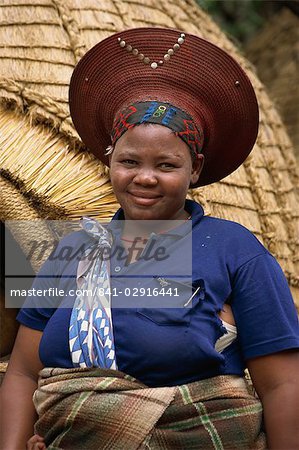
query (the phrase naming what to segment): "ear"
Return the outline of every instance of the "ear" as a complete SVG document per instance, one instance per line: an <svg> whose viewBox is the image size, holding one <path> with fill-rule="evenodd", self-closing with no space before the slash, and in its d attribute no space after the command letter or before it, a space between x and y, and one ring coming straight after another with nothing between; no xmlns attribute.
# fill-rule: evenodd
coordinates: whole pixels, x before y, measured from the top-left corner
<svg viewBox="0 0 299 450"><path fill-rule="evenodd" d="M196 159L192 162L192 168L190 180L190 187L196 183L197 183L198 180L200 176L200 174L203 168L204 162L204 156L203 154L199 154Z"/></svg>

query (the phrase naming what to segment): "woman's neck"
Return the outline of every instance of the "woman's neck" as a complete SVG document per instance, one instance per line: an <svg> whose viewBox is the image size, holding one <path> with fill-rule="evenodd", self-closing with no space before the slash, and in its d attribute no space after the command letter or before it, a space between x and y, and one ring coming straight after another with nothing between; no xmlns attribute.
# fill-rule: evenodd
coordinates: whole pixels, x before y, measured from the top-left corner
<svg viewBox="0 0 299 450"><path fill-rule="evenodd" d="M148 238L153 233L158 234L162 234L166 233L175 228L181 224L175 223L172 224L168 222L174 222L173 220L169 221L163 220L151 221L124 221L124 226L122 236L122 240L129 242L133 242L137 239L143 240ZM184 218L177 220L186 222L187 220L191 219L191 215L185 210Z"/></svg>

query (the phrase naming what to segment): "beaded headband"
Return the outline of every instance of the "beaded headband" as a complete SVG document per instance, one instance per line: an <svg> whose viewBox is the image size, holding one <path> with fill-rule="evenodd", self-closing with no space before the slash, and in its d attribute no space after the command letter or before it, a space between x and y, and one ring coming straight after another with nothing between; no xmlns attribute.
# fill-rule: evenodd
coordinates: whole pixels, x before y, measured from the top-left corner
<svg viewBox="0 0 299 450"><path fill-rule="evenodd" d="M147 123L158 124L169 128L188 145L188 146L196 156L201 152L203 144L203 132L197 128L191 116L179 108L168 103L156 101L147 101L145 102L137 102L120 111L116 116L113 123L113 127L111 135L112 147L113 148L117 140L129 129L135 126L135 125ZM111 153L111 147L108 147L109 151L105 154Z"/></svg>

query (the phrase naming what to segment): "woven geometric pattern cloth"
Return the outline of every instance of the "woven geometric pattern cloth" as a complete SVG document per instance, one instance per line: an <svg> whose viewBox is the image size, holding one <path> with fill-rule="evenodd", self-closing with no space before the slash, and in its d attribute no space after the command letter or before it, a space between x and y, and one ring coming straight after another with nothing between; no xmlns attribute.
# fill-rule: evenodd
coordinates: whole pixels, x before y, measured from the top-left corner
<svg viewBox="0 0 299 450"><path fill-rule="evenodd" d="M251 230L275 256L282 266L299 308L299 245L298 234L299 212L298 174L292 145L279 115L265 88L256 75L253 67L206 13L201 10L194 0L147 0L138 2L127 0L89 0L85 3L78 0L28 0L25 7L23 0L6 0L0 4L0 98L0 182L2 187L0 205L0 219L5 220L7 216L28 219L28 209L32 211L32 217L76 219L84 215L103 220L109 219L119 206L113 194L107 169L85 150L71 122L68 106L68 85L74 67L86 51L99 41L115 32L131 27L144 26L158 26L169 27L195 34L207 39L226 50L238 61L248 74L256 92L260 108L260 125L258 139L250 156L238 170L220 182L202 188L189 191L189 196L202 204L207 214L239 222ZM26 244L28 236L24 233L16 237L21 246ZM15 190L15 195L11 195L11 190Z"/></svg>
<svg viewBox="0 0 299 450"><path fill-rule="evenodd" d="M137 102L117 114L114 120L112 132L111 134L112 146L114 146L117 140L121 137L123 133L136 124L147 123L154 123L166 126L176 133L175 134L185 141L191 150L196 154L200 152L203 144L202 132L199 132L193 122L192 117L185 112L169 104L155 101L151 102Z"/></svg>
<svg viewBox="0 0 299 450"><path fill-rule="evenodd" d="M87 450L110 449L119 450L124 449L137 450L183 450L188 449L201 450L250 449L261 450L266 448L264 434L261 429L262 419L262 407L260 401L249 392L243 378L228 375L216 377L179 386L151 388L143 384L134 378L121 372L104 369L61 369L45 368L40 373L38 388L35 392L33 399L39 418L35 425L35 432L44 437L47 448L52 450L65 449Z"/></svg>

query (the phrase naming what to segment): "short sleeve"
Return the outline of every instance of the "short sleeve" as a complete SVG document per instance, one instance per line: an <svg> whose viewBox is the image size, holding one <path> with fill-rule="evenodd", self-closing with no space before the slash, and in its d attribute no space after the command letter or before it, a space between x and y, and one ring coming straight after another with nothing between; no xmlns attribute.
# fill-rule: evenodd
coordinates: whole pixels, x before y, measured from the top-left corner
<svg viewBox="0 0 299 450"><path fill-rule="evenodd" d="M75 287L76 276L78 261L87 247L91 243L90 238L85 231L76 231L69 234L59 241L49 257L45 262L36 276L23 305L18 314L16 319L22 324L30 328L42 331L44 330L49 320L56 310L67 297L70 287Z"/></svg>
<svg viewBox="0 0 299 450"><path fill-rule="evenodd" d="M292 296L283 272L275 258L267 252L254 257L238 268L234 276L233 283L232 300L231 304L236 323L243 356L245 360L289 349L299 348L299 332L298 317Z"/></svg>
<svg viewBox="0 0 299 450"><path fill-rule="evenodd" d="M55 311L57 306L57 299L55 296L55 289L57 289L57 279L56 274L58 274L55 259L50 257L45 262L36 276L31 287L28 291L25 301L16 318L18 322L30 328L43 331L48 321Z"/></svg>

